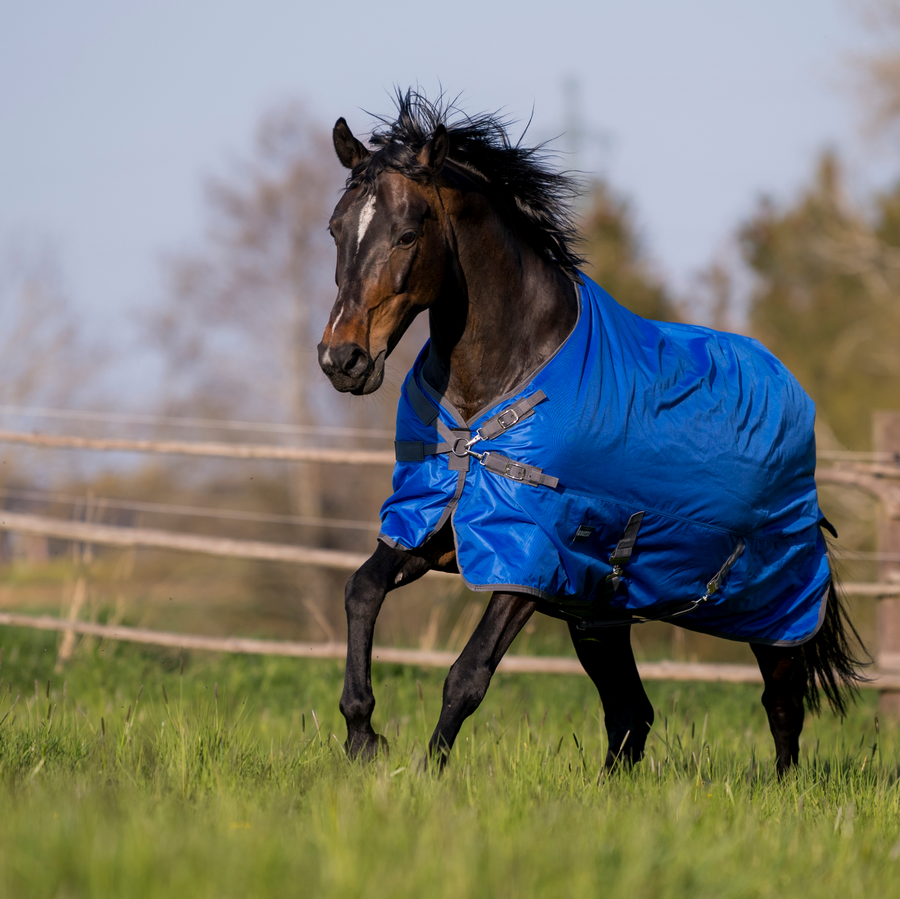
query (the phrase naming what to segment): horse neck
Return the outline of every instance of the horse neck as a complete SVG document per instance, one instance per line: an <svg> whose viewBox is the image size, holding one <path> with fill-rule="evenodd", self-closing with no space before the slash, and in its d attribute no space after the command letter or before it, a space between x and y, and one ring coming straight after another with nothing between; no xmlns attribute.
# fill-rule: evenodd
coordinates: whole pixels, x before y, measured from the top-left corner
<svg viewBox="0 0 900 899"><path fill-rule="evenodd" d="M467 419L526 382L531 374L559 348L574 326L577 316L577 299L572 281L559 267L543 258L509 231L496 213L491 213L477 227L454 227L456 256L453 276L448 278L438 301L430 309L431 348L424 375Z"/></svg>

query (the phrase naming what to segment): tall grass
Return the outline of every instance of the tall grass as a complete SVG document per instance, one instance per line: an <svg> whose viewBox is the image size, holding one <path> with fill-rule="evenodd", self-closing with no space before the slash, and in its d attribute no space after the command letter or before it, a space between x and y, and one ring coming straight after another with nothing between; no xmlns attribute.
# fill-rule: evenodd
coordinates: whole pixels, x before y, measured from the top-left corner
<svg viewBox="0 0 900 899"><path fill-rule="evenodd" d="M604 893L640 897L847 896L893 895L900 876L900 797L898 727L886 721L877 727L872 694L842 724L827 715L806 722L799 770L779 783L757 687L650 684L657 717L645 762L609 777L602 769L606 740L594 690L586 678L498 675L483 706L464 729L443 777L423 766L423 748L440 706L440 674L376 666L377 724L391 742L390 754L367 766L348 761L341 746L343 731L337 710L341 668L329 662L179 656L104 645L77 656L62 680L53 677L54 641L42 635L4 630L0 702L0 895L18 896L566 896Z"/></svg>

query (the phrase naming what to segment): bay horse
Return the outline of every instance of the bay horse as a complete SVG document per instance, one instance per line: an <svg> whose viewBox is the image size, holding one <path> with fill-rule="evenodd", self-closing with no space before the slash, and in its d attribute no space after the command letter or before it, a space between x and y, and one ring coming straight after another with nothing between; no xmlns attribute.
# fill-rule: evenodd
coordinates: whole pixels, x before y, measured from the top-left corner
<svg viewBox="0 0 900 899"><path fill-rule="evenodd" d="M664 620L750 643L765 683L762 699L774 740L779 775L797 762L805 705L818 711L820 687L841 716L860 679L851 639L857 637L834 586L821 528L832 529L817 507L813 477L812 403L789 373L754 340L682 325L648 322L626 311L580 272L571 202L578 187L537 149L511 143L503 120L494 114L469 117L411 91L397 95L397 119L383 118L366 148L341 117L332 131L336 155L351 174L328 225L337 247L337 297L318 349L320 366L337 390L367 396L383 384L385 361L415 317L427 309L431 337L407 379L399 407L394 493L382 511L382 533L374 553L348 580L345 597L349 641L341 706L350 756L372 758L387 743L372 726L371 659L375 621L388 592L433 570L462 573L470 588L493 592L483 616L445 681L441 714L429 743L429 758L442 768L465 720L480 705L502 656L536 610L567 621L578 659L599 691L608 737L607 767L640 760L654 716L635 663L629 635L634 622Z"/></svg>

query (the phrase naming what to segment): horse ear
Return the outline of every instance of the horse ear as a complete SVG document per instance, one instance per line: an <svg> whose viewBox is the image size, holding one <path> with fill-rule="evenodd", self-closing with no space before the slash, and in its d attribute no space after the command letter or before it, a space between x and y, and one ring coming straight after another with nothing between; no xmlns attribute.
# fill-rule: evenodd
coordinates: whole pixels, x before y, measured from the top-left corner
<svg viewBox="0 0 900 899"><path fill-rule="evenodd" d="M369 151L352 133L344 118L340 117L336 122L333 132L333 142L338 158L346 168L353 169L369 155Z"/></svg>
<svg viewBox="0 0 900 899"><path fill-rule="evenodd" d="M435 130L430 140L421 148L416 157L419 164L434 171L438 171L442 166L449 152L449 138L446 127L440 123Z"/></svg>

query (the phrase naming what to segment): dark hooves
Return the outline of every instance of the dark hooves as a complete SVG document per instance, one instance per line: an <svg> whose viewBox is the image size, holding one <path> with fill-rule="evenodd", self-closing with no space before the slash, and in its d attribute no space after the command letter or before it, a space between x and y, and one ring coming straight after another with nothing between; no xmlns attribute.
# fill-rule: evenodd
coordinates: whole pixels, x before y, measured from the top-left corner
<svg viewBox="0 0 900 899"><path fill-rule="evenodd" d="M389 754L389 744L385 737L381 734L373 733L369 738L362 740L347 740L344 745L348 757L365 761L370 761L380 754L385 756Z"/></svg>

